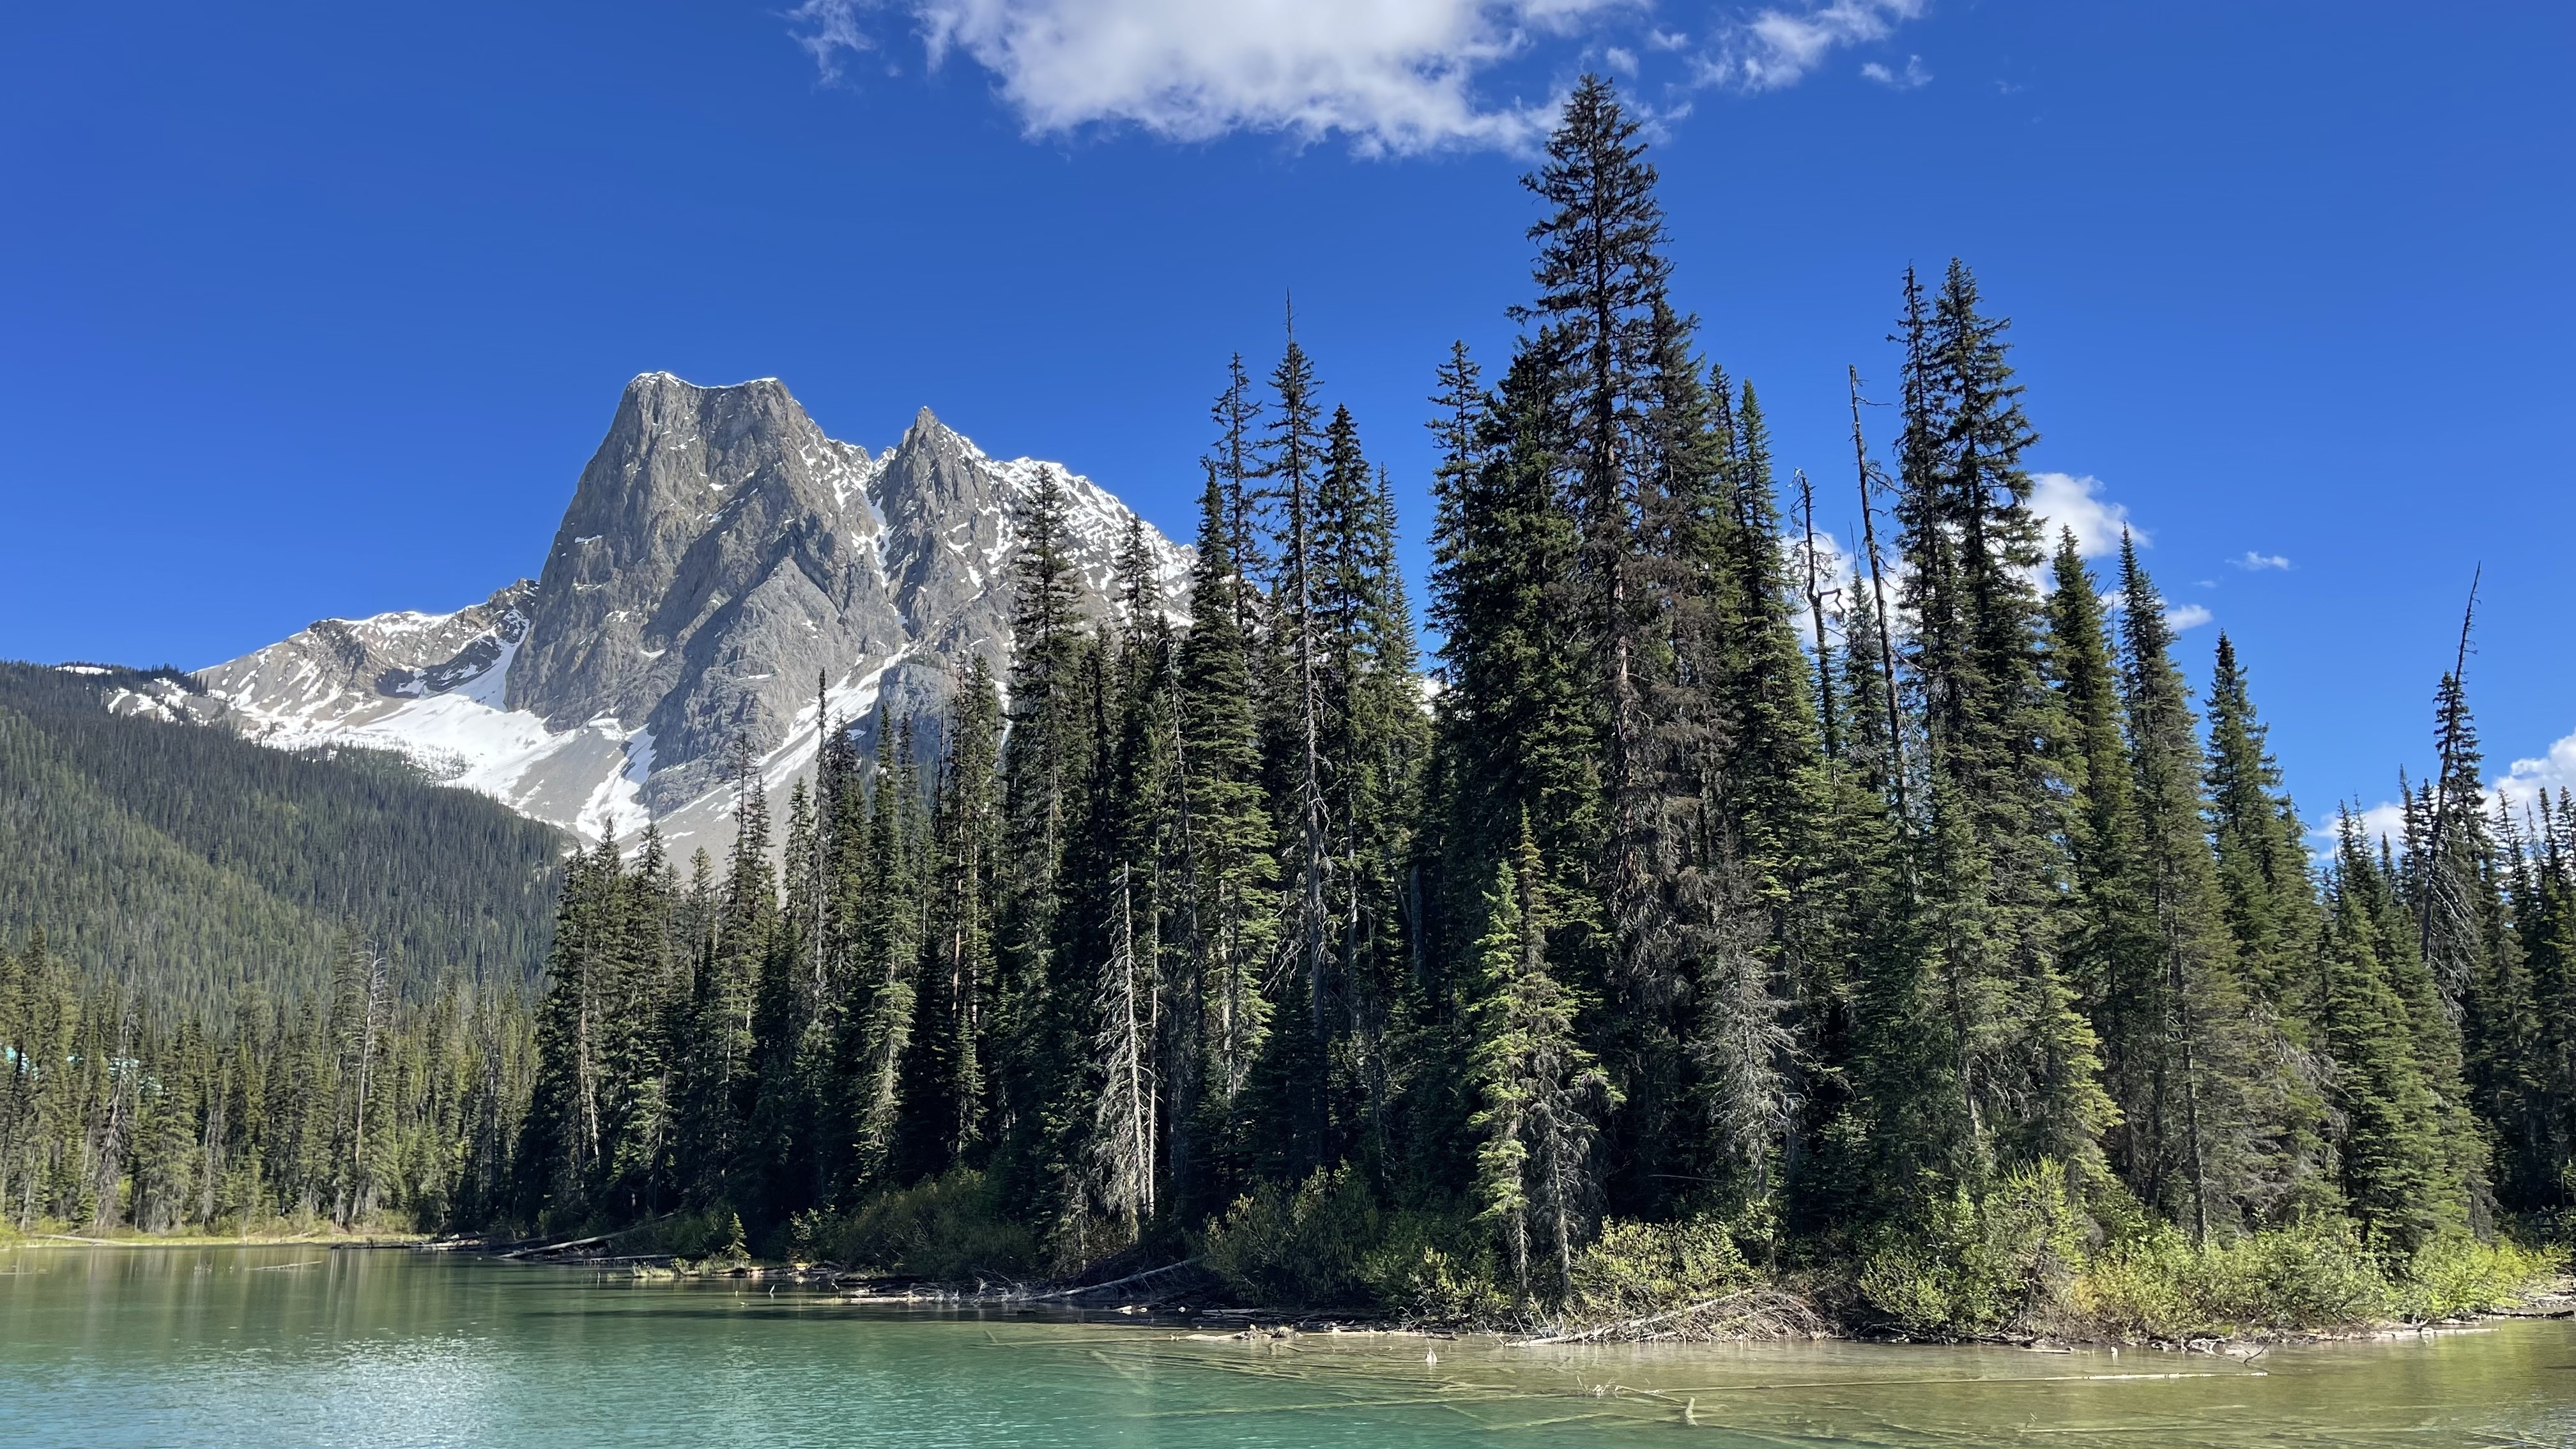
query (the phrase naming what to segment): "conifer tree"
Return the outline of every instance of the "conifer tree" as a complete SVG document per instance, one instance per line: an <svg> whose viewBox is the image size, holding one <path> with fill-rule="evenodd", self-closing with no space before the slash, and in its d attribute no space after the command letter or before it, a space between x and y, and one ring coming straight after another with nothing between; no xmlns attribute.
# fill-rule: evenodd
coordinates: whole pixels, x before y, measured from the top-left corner
<svg viewBox="0 0 2576 1449"><path fill-rule="evenodd" d="M1319 714L1330 887L1326 904L1332 955L1328 1136L1325 1156L1339 1156L1350 1147L1347 1128L1382 1131L1394 1085L1385 1049L1401 991L1408 936L1400 880L1412 852L1418 778L1429 735L1418 692L1411 614L1395 555L1395 520L1391 486L1367 464L1348 408L1338 408L1329 424L1315 513L1317 619L1322 633Z"/></svg>
<svg viewBox="0 0 2576 1449"><path fill-rule="evenodd" d="M2320 949L2325 984L2320 1009L2326 1044L2337 1064L2333 1096L2345 1124L2337 1147L2343 1198L2369 1241L2400 1254L2410 1253L2435 1230L2446 1206L2457 1204L2457 1179L2448 1179L2438 1138L2440 1107L2425 1077L2405 1006L2389 981L2384 959L2386 917L2371 898L2382 886L2352 813L2342 815L2330 938Z"/></svg>
<svg viewBox="0 0 2576 1449"><path fill-rule="evenodd" d="M1561 396L1544 355L1518 352L1491 405L1474 401L1472 375L1461 380L1471 396L1453 401L1460 426L1446 458L1433 543L1431 621L1442 635L1441 748L1452 789L1444 832L1444 874L1462 895L1448 909L1475 921L1494 865L1517 849L1513 823L1526 814L1571 896L1578 921L1598 917L1584 902L1602 827L1599 751L1565 590L1577 547L1574 521L1553 486L1564 422Z"/></svg>
<svg viewBox="0 0 2576 1449"><path fill-rule="evenodd" d="M2132 1185L2147 1201L2171 1203L2199 1240L2269 1194L2261 1144L2276 1138L2285 1091L2271 1064L2279 1061L2271 1022L2240 984L2233 936L2226 931L2201 794L2203 754L2184 683L2170 656L2172 635L2160 594L2137 557L2134 539L2123 530L2120 577L2124 596L2122 681L2138 816L2140 881L2157 945L2156 1014L2147 1097L2121 1101L2135 1153L2129 1166Z"/></svg>
<svg viewBox="0 0 2576 1449"><path fill-rule="evenodd" d="M1717 637L1694 671L1718 700L1723 729L1703 791L1720 823L1720 841L1702 853L1732 863L1738 916L1713 944L1704 994L1702 1057L1726 1065L1714 1083L1721 1139L1735 1160L1749 1168L1756 1196L1769 1191L1771 1150L1794 1127L1793 1101L1809 1094L1794 1072L1799 1060L1791 1013L1811 1038L1821 1004L1836 988L1825 947L1828 909L1809 890L1821 867L1816 827L1825 799L1812 679L1797 637L1767 428L1752 384L1744 383L1735 406L1727 405L1723 375L1712 373L1711 393L1725 458L1708 538Z"/></svg>
<svg viewBox="0 0 2576 1449"><path fill-rule="evenodd" d="M540 1066L522 1167L526 1204L531 1210L548 1203L573 1216L587 1210L602 1155L604 1074L601 1045L615 1006L613 992L622 941L615 894L620 865L612 844L605 841L597 851L576 854L567 873L548 965L549 985L538 1014L537 1039ZM354 958L342 974L353 977L359 963ZM349 948L353 957L364 949L353 938Z"/></svg>
<svg viewBox="0 0 2576 1449"><path fill-rule="evenodd" d="M1017 1185L1052 1202L1059 1226L1070 1226L1081 1203L1075 1135L1081 1106L1079 1063L1084 1060L1085 934L1098 924L1085 909L1097 862L1081 856L1093 816L1090 791L1098 761L1104 688L1100 644L1082 620L1063 480L1049 467L1019 504L1009 734L1003 755L1001 924L997 947L995 1130Z"/></svg>
<svg viewBox="0 0 2576 1449"><path fill-rule="evenodd" d="M1329 1001L1334 937L1329 904L1332 871L1325 778L1328 624L1322 612L1325 562L1320 540L1320 493L1329 460L1312 363L1292 333L1272 378L1273 403L1261 470L1276 526L1273 600L1275 651L1281 669L1270 728L1272 773L1279 838L1287 847L1283 944L1304 1016L1304 1030L1274 1038L1275 1068L1291 1119L1290 1156L1299 1176L1323 1163L1329 1128L1324 1080L1331 1036Z"/></svg>
<svg viewBox="0 0 2576 1449"><path fill-rule="evenodd" d="M1601 765L1608 828L1597 891L1606 908L1616 968L1625 988L1661 1005L1673 996L1672 982L1652 969L1649 944L1665 932L1649 834L1654 784L1646 742L1646 616L1636 577L1641 484L1635 441L1650 408L1668 274L1663 217L1637 122L1625 114L1607 80L1587 74L1569 98L1540 169L1523 180L1550 210L1529 232L1540 248L1533 275L1540 295L1512 315L1538 328L1522 345L1558 390L1546 461L1561 469L1576 529L1574 572L1580 636L1593 672L1594 710L1603 730Z"/></svg>
<svg viewBox="0 0 2576 1449"><path fill-rule="evenodd" d="M2267 730L2253 706L2246 672L2230 638L2220 633L2208 700L2208 760L2205 778L2211 836L2226 917L2248 985L2293 1030L2305 1014L2309 985L2316 980L2313 956L2323 922L2308 865L2304 824L2282 788L2280 768L2267 747Z"/></svg>
<svg viewBox="0 0 2576 1449"><path fill-rule="evenodd" d="M1899 456L1908 602L1917 624L1908 659L1925 723L1930 820L1922 878L1957 1091L1955 1126L1938 1137L1960 1144L1954 1170L1981 1176L2004 1157L2055 1160L2080 1177L2099 1159L2098 1136L2114 1113L2095 1076L2099 1052L2091 1027L2077 1013L2059 961L2059 786L2046 742L2058 735L2053 696L2042 685L2038 605L2027 576L2040 560L2021 454L2036 441L2006 359L2005 321L1984 315L1973 277L1955 260L1929 310L1910 270L1905 288L1905 428Z"/></svg>
<svg viewBox="0 0 2576 1449"><path fill-rule="evenodd" d="M932 877L928 886L924 988L917 997L918 1018L910 1040L919 1057L905 1075L914 1088L903 1095L908 1174L933 1174L974 1155L985 1141L990 1089L988 1061L995 976L993 936L1001 859L1002 804L999 768L1003 713L989 667L980 653L973 659L955 697L932 817Z"/></svg>
<svg viewBox="0 0 2576 1449"><path fill-rule="evenodd" d="M759 1061L754 1026L762 982L775 941L779 911L770 852L770 827L765 785L747 750L736 748L734 835L722 884L714 889L705 963L698 975L690 1037L693 1047L684 1112L688 1159L698 1167L692 1189L701 1203L728 1198L736 1187L747 1187L738 1158L747 1144L745 1132L759 1080Z"/></svg>
<svg viewBox="0 0 2576 1449"><path fill-rule="evenodd" d="M2371 953L2400 1010L2419 1079L2429 1095L2430 1133L2440 1164L2440 1189L2430 1201L2439 1221L2464 1224L2487 1184L2487 1143L2470 1114L2461 1036L2439 985L2419 951L2420 916L2405 899L2404 876L2421 858L2411 840L2403 859L2390 839L2383 835L2374 854L2354 826L2352 846L2338 853L2333 906L2338 916L2369 922ZM2401 793L2413 798L2401 776Z"/></svg>
<svg viewBox="0 0 2576 1449"><path fill-rule="evenodd" d="M868 820L868 873L862 898L862 954L854 964L854 1009L850 1016L850 1040L843 1053L849 1078L850 1179L855 1185L882 1183L898 1145L905 1067L918 1010L917 980L924 948L920 833L921 795L912 722L888 725L881 713L876 778Z"/></svg>
<svg viewBox="0 0 2576 1449"><path fill-rule="evenodd" d="M1479 1134L1476 1196L1481 1217L1497 1228L1523 1298L1530 1294L1530 1261L1534 1248L1552 1262L1559 1292L1571 1276L1573 1250L1596 1186L1592 1152L1600 1115L1617 1105L1617 1092L1576 1035L1577 1000L1552 971L1547 952L1551 917L1542 892L1545 876L1534 837L1524 825L1518 850L1496 867L1485 932L1475 945L1482 986L1471 1018L1475 1037L1469 1066L1481 1105L1468 1124Z"/></svg>
<svg viewBox="0 0 2576 1449"><path fill-rule="evenodd" d="M1132 867L1120 866L1108 954L1102 964L1095 1001L1098 1023L1094 1045L1099 1079L1089 1143L1099 1203L1131 1235L1156 1209L1157 1085L1153 1079L1153 995L1149 963L1137 950Z"/></svg>
<svg viewBox="0 0 2576 1449"><path fill-rule="evenodd" d="M1237 636L1249 643L1261 633L1261 600L1251 581L1266 575L1254 505L1261 465L1259 453L1263 406L1239 351L1229 358L1227 384L1211 410L1218 431L1215 447L1206 461L1219 487L1221 526L1242 586L1234 592L1234 625Z"/></svg>
<svg viewBox="0 0 2576 1449"><path fill-rule="evenodd" d="M2136 1101L2143 1092L2132 1084L2147 1070L2130 1059L2133 1047L2161 1037L2153 1009L2161 956L2141 887L2140 832L2119 679L2096 580L2068 528L2052 561L2048 663L2060 704L2060 731L2051 748L2070 795L2066 821L2073 887L2067 904L2075 918L2065 931L2066 970L2102 1040L2111 1091L2119 1101ZM2115 1160L2126 1150L2115 1133Z"/></svg>
<svg viewBox="0 0 2576 1449"><path fill-rule="evenodd" d="M1277 866L1262 788L1260 736L1253 710L1247 644L1236 628L1236 597L1244 582L1232 550L1222 481L1212 469L1202 501L1190 600L1191 628L1179 646L1177 711L1190 837L1195 952L1184 991L1192 1038L1185 1043L1176 1129L1205 1147L1194 1155L1185 1148L1174 1165L1184 1202L1209 1204L1248 1148L1237 1107L1266 1046L1271 1012L1261 984L1278 942Z"/></svg>

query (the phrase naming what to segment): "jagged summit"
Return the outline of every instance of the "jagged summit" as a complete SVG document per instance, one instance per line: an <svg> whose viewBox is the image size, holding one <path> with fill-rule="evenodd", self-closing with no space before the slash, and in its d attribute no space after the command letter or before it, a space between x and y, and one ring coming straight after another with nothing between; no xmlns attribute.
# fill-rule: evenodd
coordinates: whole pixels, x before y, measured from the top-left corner
<svg viewBox="0 0 2576 1449"><path fill-rule="evenodd" d="M626 384L605 438L584 468L538 574L462 611L320 621L290 639L202 672L208 700L194 712L283 747L342 742L400 749L444 777L591 837L660 820L668 834L713 835L733 796L727 783L737 741L753 753L773 790L807 766L816 746L818 678L835 717L935 715L972 656L1007 670L1012 507L1050 469L1067 488L1087 610L1103 613L1130 512L1114 495L1057 464L1025 458L996 462L923 406L895 445L880 454L827 436L777 378L707 388L656 370ZM1190 555L1147 525L1171 597L1178 598Z"/></svg>

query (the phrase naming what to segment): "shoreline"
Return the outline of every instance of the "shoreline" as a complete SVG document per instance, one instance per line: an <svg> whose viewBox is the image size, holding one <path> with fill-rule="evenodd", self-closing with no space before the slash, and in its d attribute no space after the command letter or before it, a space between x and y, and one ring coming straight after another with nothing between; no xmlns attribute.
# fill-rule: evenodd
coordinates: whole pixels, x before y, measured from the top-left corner
<svg viewBox="0 0 2576 1449"><path fill-rule="evenodd" d="M1428 1342L1488 1337L1507 1347L1726 1346L1823 1342L1932 1347L2000 1347L2044 1354L2126 1349L2251 1360L2276 1347L2396 1341L2484 1331L2509 1320L2576 1320L2576 1275L2539 1285L2515 1306L2419 1323L2393 1320L2178 1339L2058 1332L1934 1339L1850 1329L1814 1312L1814 1330L1770 1333L1623 1333L1642 1321L1585 1328L1418 1324L1390 1318L1213 1303L1198 1307L1177 1302L1198 1294L1121 1293L1121 1288L1195 1267L1188 1261L1100 1285L966 1286L887 1275L855 1274L836 1265L749 1260L733 1263L680 1259L667 1254L582 1256L548 1254L557 1244L528 1245L415 1234L313 1232L209 1237L135 1235L105 1238L69 1233L27 1233L0 1239L0 1249L162 1249L292 1247L458 1254L514 1266L589 1269L604 1280L681 1285L729 1280L793 1288L810 1301L864 1308L1053 1316L1070 1323L1169 1327L1192 1341L1277 1341L1308 1335L1405 1338ZM1692 1314L1712 1305L1695 1303L1655 1316L1654 1322Z"/></svg>
<svg viewBox="0 0 2576 1449"><path fill-rule="evenodd" d="M2057 1332L1935 1339L1850 1329L1799 1301L1818 1327L1809 1331L1765 1333L1621 1333L1622 1323L1573 1330L1535 1326L1512 1330L1483 1325L1419 1325L1398 1319L1225 1304L1169 1307L1184 1295L1091 1297L1193 1266L1186 1262L1103 1284L1066 1287L1043 1283L1028 1289L969 1288L887 1275L856 1275L831 1264L802 1264L751 1260L719 1266L662 1255L590 1258L517 1256L453 1243L423 1246L425 1251L461 1251L523 1266L589 1267L624 1281L682 1283L737 1280L806 1289L818 1300L851 1306L920 1310L999 1310L1022 1314L1055 1313L1072 1322L1159 1321L1177 1329L1224 1325L1233 1331L1183 1335L1208 1341L1286 1339L1308 1334L1406 1337L1421 1340L1492 1338L1512 1347L1600 1347L1655 1344L1722 1346L1826 1342L1935 1347L1990 1346L2044 1353L2131 1349L2249 1359L2281 1346L2383 1342L2489 1330L2505 1320L2576 1320L2576 1276L2561 1276L2537 1285L2514 1307L2419 1322L2387 1320L2181 1339ZM1713 1307L1707 1303L1686 1305L1635 1323L1671 1320Z"/></svg>
<svg viewBox="0 0 2576 1449"><path fill-rule="evenodd" d="M0 1238L0 1249L171 1249L209 1247L307 1246L346 1249L418 1248L430 1240L427 1235L382 1233L324 1233L316 1231L307 1233L194 1236L140 1234L111 1238L52 1232L16 1234Z"/></svg>

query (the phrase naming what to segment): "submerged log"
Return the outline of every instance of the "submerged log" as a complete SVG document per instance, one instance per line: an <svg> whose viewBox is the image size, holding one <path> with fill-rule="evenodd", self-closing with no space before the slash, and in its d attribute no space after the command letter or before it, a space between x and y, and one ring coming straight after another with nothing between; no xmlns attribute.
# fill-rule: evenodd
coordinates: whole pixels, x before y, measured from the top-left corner
<svg viewBox="0 0 2576 1449"><path fill-rule="evenodd" d="M1605 1342L1695 1341L1810 1338L1824 1335L1829 1327L1805 1300L1772 1288L1751 1288L1650 1315L1596 1324L1557 1333L1511 1340L1512 1346L1537 1346Z"/></svg>

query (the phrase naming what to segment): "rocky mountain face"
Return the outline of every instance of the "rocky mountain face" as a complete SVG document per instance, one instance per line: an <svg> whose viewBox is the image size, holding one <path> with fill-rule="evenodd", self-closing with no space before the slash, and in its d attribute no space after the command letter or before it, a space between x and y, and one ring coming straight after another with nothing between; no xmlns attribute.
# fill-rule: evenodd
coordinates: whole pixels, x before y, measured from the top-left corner
<svg viewBox="0 0 2576 1449"><path fill-rule="evenodd" d="M1109 614L1114 566L1131 514L1113 495L1051 463L993 460L923 408L899 442L881 454L827 437L776 379L706 389L658 372L629 383L604 442L585 468L540 572L456 613L320 621L287 640L201 672L204 695L137 696L118 705L216 722L281 748L345 743L400 750L437 775L584 835L630 834L650 818L678 840L717 841L734 802L731 772L739 741L775 793L811 765L825 714L872 730L878 717L935 716L974 655L1008 671L1012 513L1046 469L1065 484L1088 611ZM1190 555L1147 526L1170 599L1181 597Z"/></svg>

